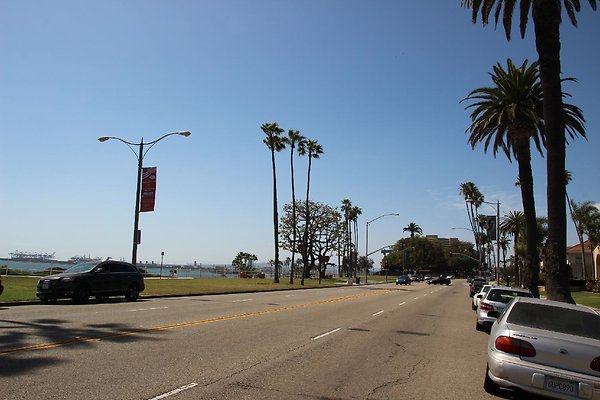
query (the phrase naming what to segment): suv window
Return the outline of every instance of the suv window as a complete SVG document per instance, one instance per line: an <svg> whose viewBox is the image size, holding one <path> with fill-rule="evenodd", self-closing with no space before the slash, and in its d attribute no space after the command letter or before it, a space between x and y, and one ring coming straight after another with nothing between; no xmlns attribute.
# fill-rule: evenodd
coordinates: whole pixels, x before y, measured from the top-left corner
<svg viewBox="0 0 600 400"><path fill-rule="evenodd" d="M533 297L531 293L524 292L520 291L516 291L508 289L491 289L486 296L486 300L497 302L505 303L506 304L515 297L521 296L522 297Z"/></svg>
<svg viewBox="0 0 600 400"><path fill-rule="evenodd" d="M126 272L130 273L135 271L132 268L125 264L116 263L108 265L110 266L110 271L113 272L122 272L120 273Z"/></svg>

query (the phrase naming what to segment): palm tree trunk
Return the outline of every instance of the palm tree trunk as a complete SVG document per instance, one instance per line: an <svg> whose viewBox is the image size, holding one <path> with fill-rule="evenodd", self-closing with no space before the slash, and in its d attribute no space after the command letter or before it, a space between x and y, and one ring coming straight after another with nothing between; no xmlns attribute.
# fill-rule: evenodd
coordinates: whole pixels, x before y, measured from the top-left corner
<svg viewBox="0 0 600 400"><path fill-rule="evenodd" d="M291 150L290 162L291 170L291 178L292 200L292 223L293 231L292 235L293 237L292 242L291 262L292 268L290 274L290 278L289 283L292 284L294 283L294 279L293 268L295 260L295 255L297 234L296 230L297 226L296 204L295 197L295 191L294 168L293 156L294 154L294 148L292 145Z"/></svg>
<svg viewBox="0 0 600 400"><path fill-rule="evenodd" d="M309 200L310 180L311 166L312 158L310 154L308 156L308 172L307 179L306 202L306 211L305 224L304 237L303 241L304 243L304 247L303 262L304 262L302 278L301 279L301 285L304 285L304 280L308 273L309 269L309 247L308 238L310 219Z"/></svg>
<svg viewBox="0 0 600 400"><path fill-rule="evenodd" d="M278 229L278 216L277 193L276 165L275 162L275 152L276 151L272 150L272 160L273 182L273 212L274 234L275 260L274 258L275 265L274 268L274 283L279 283L279 253L278 238L279 234Z"/></svg>
<svg viewBox="0 0 600 400"><path fill-rule="evenodd" d="M537 222L533 186L533 176L531 166L530 143L528 137L523 139L518 139L515 144L515 151L518 163L520 188L524 212L526 232L526 253L524 261L523 276L523 280L525 287L529 289L536 298L539 298L539 258L537 246L538 240Z"/></svg>
<svg viewBox="0 0 600 400"><path fill-rule="evenodd" d="M583 275L583 279L586 279L586 260L584 242L583 235L574 213L573 207L569 198L568 192L566 190L566 199L569 210L571 217L574 224L581 248L582 261L583 271L582 269Z"/></svg>
<svg viewBox="0 0 600 400"><path fill-rule="evenodd" d="M560 40L561 2L554 0L538 0L533 2L532 14L535 28L536 46L539 58L540 78L544 99L543 103L547 153L547 193L548 215L548 238L546 244L546 260L545 264L546 280L546 294L548 299L566 302L574 303L569 287L570 269L566 262L566 196L565 167L566 143L563 117L562 91L560 76L561 71L560 58Z"/></svg>

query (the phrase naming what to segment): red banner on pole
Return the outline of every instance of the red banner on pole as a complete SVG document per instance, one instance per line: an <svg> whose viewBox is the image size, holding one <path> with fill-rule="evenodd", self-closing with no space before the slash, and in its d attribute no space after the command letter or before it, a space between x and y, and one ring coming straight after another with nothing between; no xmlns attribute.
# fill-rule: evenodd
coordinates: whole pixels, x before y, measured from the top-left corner
<svg viewBox="0 0 600 400"><path fill-rule="evenodd" d="M141 205L140 212L154 211L156 188L156 177L157 167L146 167L142 169L142 180L141 201Z"/></svg>

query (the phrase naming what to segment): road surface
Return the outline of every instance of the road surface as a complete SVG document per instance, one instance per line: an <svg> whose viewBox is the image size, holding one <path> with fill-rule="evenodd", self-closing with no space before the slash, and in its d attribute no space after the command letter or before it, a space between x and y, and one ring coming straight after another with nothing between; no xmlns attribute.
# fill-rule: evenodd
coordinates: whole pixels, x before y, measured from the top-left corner
<svg viewBox="0 0 600 400"><path fill-rule="evenodd" d="M116 298L107 303L36 305L0 307L0 399L137 399L141 400L242 399L450 399L462 400L495 398L482 391L488 335L474 330L475 320L465 280L456 280L449 286L430 286L420 282L407 287L390 284L352 286L324 289L245 294L149 299L129 303Z"/></svg>

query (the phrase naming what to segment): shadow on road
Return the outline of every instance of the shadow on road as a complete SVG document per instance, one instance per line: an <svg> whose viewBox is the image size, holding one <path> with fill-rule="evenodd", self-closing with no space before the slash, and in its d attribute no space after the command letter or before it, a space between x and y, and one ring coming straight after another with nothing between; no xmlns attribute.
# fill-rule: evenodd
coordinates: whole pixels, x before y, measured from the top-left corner
<svg viewBox="0 0 600 400"><path fill-rule="evenodd" d="M67 346L77 346L79 350L84 349L95 351L101 345L102 341L109 341L115 343L127 343L139 341L160 340L156 335L163 332L155 330L147 330L136 328L128 324L118 323L95 324L73 327L73 321L59 319L45 318L26 322L9 320L0 320L0 376L16 376L57 364L67 362L65 359L43 354L49 350Z"/></svg>

